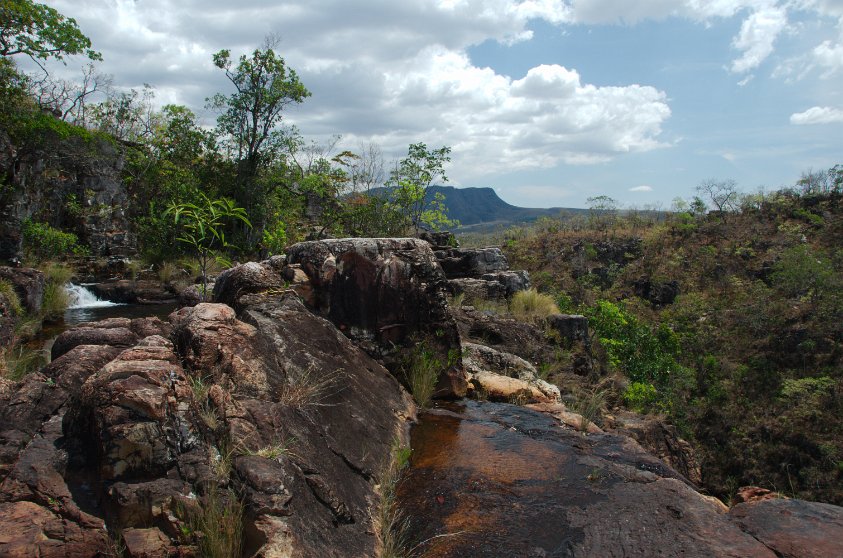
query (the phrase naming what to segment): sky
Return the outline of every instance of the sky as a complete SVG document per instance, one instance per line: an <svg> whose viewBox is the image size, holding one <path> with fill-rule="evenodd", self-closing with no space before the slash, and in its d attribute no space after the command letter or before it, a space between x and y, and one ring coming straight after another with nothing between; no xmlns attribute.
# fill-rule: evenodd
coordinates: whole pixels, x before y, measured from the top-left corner
<svg viewBox="0 0 843 558"><path fill-rule="evenodd" d="M431 147L450 146L449 184L460 187L493 187L506 202L525 207L586 207L590 196L608 195L627 207L669 207L675 197L691 198L701 181L733 179L746 193L792 185L804 171L825 169L843 162L843 0L230 0L52 0L45 3L74 20L104 57L99 70L112 75L115 87L140 88L145 82L155 87L157 104L185 104L211 125L215 116L204 109L206 97L231 90L223 72L212 65L211 54L225 48L235 56L252 52L271 33L281 38L277 50L313 95L287 112L285 122L296 125L305 137L322 143L337 134L343 136L338 148L358 149L362 144L378 143L389 161L406 154L409 143L424 142ZM71 60L62 71L80 73L85 60Z"/></svg>

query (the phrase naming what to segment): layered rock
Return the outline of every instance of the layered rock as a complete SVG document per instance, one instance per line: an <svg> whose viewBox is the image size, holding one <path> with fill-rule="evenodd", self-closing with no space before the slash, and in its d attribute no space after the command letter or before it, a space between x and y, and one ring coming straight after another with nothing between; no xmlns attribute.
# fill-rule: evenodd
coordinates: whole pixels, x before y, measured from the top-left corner
<svg viewBox="0 0 843 558"><path fill-rule="evenodd" d="M520 357L479 344L464 342L462 346L464 364L470 376L470 383L474 391L479 395L494 401L545 402L557 402L560 397L559 388L539 378L539 374L533 365Z"/></svg>

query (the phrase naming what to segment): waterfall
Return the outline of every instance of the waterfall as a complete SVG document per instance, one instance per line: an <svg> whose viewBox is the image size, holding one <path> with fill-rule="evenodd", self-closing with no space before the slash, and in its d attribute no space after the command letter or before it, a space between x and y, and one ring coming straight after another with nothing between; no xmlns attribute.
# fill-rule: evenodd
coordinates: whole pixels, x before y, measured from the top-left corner
<svg viewBox="0 0 843 558"><path fill-rule="evenodd" d="M119 304L99 299L95 294L83 286L69 283L65 285L65 289L69 297L69 304L68 309L87 308L96 308L114 306Z"/></svg>

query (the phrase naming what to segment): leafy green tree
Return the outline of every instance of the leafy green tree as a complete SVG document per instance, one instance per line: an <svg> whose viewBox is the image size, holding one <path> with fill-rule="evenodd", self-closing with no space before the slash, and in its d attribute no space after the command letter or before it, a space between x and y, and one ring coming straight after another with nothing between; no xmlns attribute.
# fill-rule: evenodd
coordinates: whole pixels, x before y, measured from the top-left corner
<svg viewBox="0 0 843 558"><path fill-rule="evenodd" d="M226 239L224 229L227 221L241 221L246 227L252 227L243 208L237 207L234 201L226 198L211 199L200 193L200 200L199 204L189 203L172 203L165 212L165 216L172 216L174 224L181 226L181 235L176 239L189 247L193 253L199 265L203 284L202 294L204 299L207 292L207 267L211 260L220 260L215 251L226 249L231 246Z"/></svg>
<svg viewBox="0 0 843 558"><path fill-rule="evenodd" d="M63 61L66 55L82 54L93 60L101 60L101 54L91 49L91 40L81 32L73 18L67 18L51 7L28 0L1 0L0 5L0 56L7 57L24 54L40 65L44 61L52 58Z"/></svg>
<svg viewBox="0 0 843 558"><path fill-rule="evenodd" d="M448 219L443 197L440 193L430 198L428 194L431 186L436 182L444 183L448 181L444 168L445 164L450 162L451 147L444 146L438 149L429 149L423 142L409 145L408 155L398 162L387 183L391 189L390 198L407 223L417 233L424 225L434 229L455 224L453 220Z"/></svg>
<svg viewBox="0 0 843 558"><path fill-rule="evenodd" d="M288 138L281 126L284 109L294 103L300 103L311 94L300 81L295 71L288 68L283 58L277 55L272 48L277 42L269 38L264 49L256 49L251 56L241 56L236 63L232 60L230 50L224 49L213 55L214 65L223 70L236 91L228 95L218 94L207 100L209 107L219 111L218 130L227 141L227 146L236 164L236 185L234 193L235 198L255 221L257 232L261 232L265 226L267 217L264 208L272 186L265 181L259 180L261 172L271 165L286 146Z"/></svg>

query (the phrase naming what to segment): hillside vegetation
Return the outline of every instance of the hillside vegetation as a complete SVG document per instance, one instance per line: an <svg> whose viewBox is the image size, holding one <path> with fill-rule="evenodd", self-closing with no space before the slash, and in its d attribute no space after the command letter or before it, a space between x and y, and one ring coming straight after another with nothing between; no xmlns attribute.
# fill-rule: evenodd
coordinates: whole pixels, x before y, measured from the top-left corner
<svg viewBox="0 0 843 558"><path fill-rule="evenodd" d="M726 499L741 485L757 485L802 498L843 504L843 327L843 169L839 165L826 172L807 174L796 187L767 195L736 196L712 212L699 197L689 204L681 201L663 224L620 218L610 213L593 213L588 221L543 220L533 228L509 230L501 240L512 265L528 269L540 290L553 293L563 310L589 315L601 374L622 374L620 395L628 408L667 415L695 445L701 458L704 488Z"/></svg>

